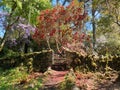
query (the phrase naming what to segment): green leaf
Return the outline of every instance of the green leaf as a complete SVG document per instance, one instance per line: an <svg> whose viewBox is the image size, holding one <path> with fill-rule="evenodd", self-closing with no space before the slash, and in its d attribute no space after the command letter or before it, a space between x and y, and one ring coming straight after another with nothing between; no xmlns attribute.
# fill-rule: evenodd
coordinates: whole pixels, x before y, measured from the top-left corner
<svg viewBox="0 0 120 90"><path fill-rule="evenodd" d="M17 5L21 10L22 8L22 2L18 0L16 0Z"/></svg>

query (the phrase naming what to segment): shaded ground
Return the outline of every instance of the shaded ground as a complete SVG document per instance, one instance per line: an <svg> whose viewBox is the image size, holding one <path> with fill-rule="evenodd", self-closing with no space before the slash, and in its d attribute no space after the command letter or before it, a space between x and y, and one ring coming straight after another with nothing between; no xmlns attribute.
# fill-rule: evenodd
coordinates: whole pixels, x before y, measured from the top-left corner
<svg viewBox="0 0 120 90"><path fill-rule="evenodd" d="M75 76L73 74L73 77L75 77L75 83L75 87L80 88L78 89L73 89L71 86L71 90L120 90L120 84L119 82L115 82L118 76L117 72L112 70L113 71L109 71L105 73L102 73L98 72L94 73L88 72L87 74L79 73L75 73ZM58 85L60 83L64 81L65 81L65 76L69 74L70 73L72 72L68 71L58 71L50 70L52 71L48 71L45 73L46 75L44 83L44 88L45 86L44 90L61 90L59 89L56 88Z"/></svg>
<svg viewBox="0 0 120 90"><path fill-rule="evenodd" d="M58 84L61 84L59 83L64 82L65 78L65 75L69 74L68 73L68 71L59 71L52 70L48 71L44 73L45 75L43 83L44 84L43 88L44 86L44 90L57 90Z"/></svg>
<svg viewBox="0 0 120 90"><path fill-rule="evenodd" d="M94 72L89 72L85 73L79 72L74 73L72 70L66 71L57 71L50 69L48 69L45 73L35 72L34 72L30 74L26 73L27 72L22 70L24 69L18 68L12 69L5 71L0 70L0 90L120 90L120 77L118 80L118 72L113 70L110 70L104 73L100 72L92 73ZM65 84L64 82L66 82L66 76L68 81L69 79L69 83ZM62 88L65 87L67 87L70 86L70 89L66 88ZM72 81L75 84L71 84ZM61 87L61 82L63 86Z"/></svg>
<svg viewBox="0 0 120 90"><path fill-rule="evenodd" d="M48 75L47 76L45 79L44 85L47 86L52 86L53 84L53 86L58 84L64 81L64 79L65 75L69 72L67 71L56 71L52 70L50 74Z"/></svg>

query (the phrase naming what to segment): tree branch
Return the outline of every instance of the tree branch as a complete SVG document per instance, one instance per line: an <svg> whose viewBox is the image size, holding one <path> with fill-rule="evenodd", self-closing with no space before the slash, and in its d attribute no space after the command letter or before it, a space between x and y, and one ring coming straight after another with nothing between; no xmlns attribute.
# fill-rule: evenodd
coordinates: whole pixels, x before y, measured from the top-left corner
<svg viewBox="0 0 120 90"><path fill-rule="evenodd" d="M63 7L65 5L67 0L64 0L63 5L62 3Z"/></svg>

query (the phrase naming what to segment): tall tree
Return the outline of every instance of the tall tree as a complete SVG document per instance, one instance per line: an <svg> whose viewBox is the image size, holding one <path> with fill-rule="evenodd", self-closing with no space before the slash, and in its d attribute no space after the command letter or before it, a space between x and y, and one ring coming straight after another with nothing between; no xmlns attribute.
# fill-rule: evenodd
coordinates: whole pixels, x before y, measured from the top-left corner
<svg viewBox="0 0 120 90"><path fill-rule="evenodd" d="M115 0L109 1L111 0L105 0L105 3L106 9L104 9L108 11L108 13L105 13L108 15L109 14L110 17L108 18L111 18L113 22L119 26L120 28L120 0Z"/></svg>
<svg viewBox="0 0 120 90"><path fill-rule="evenodd" d="M120 49L118 48L120 45L120 27L119 25L120 19L119 15L120 17L120 1L118 0L111 0L113 1L107 0L103 0L103 2L101 4L101 8L99 20L97 23L97 29L96 27L97 31L97 37L99 40L101 36L105 36L103 37L107 40L106 41L105 43L104 40L100 42L98 42L100 46L101 44L107 46L105 47L109 48L109 53L113 54L118 53L118 52Z"/></svg>
<svg viewBox="0 0 120 90"><path fill-rule="evenodd" d="M88 14L88 18L89 18L87 22L90 22L91 23L92 31L92 38L93 46L93 50L95 50L96 46L95 48L96 44L96 32L97 24L97 20L99 20L98 14L99 15L100 15L101 5L99 4L103 2L99 0L87 0L87 4L86 7ZM90 28L90 23L89 26Z"/></svg>

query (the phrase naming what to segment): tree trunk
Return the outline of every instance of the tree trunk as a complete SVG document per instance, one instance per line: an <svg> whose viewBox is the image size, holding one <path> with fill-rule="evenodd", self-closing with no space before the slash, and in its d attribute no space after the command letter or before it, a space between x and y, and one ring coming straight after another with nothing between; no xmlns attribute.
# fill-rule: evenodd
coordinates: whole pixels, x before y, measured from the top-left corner
<svg viewBox="0 0 120 90"><path fill-rule="evenodd" d="M58 41L59 40L55 39L56 41L56 47L58 52L60 53L60 51Z"/></svg>
<svg viewBox="0 0 120 90"><path fill-rule="evenodd" d="M67 0L64 0L63 4L62 5L64 6L66 4Z"/></svg>
<svg viewBox="0 0 120 90"><path fill-rule="evenodd" d="M95 19L95 11L92 7L92 22L93 34L93 48L95 51L96 39L96 32Z"/></svg>
<svg viewBox="0 0 120 90"><path fill-rule="evenodd" d="M58 5L59 1L60 0L56 0L56 4Z"/></svg>
<svg viewBox="0 0 120 90"><path fill-rule="evenodd" d="M49 38L45 41L47 41L48 48L51 50L49 39Z"/></svg>
<svg viewBox="0 0 120 90"><path fill-rule="evenodd" d="M8 32L13 25L19 20L20 16L18 16L15 21L11 24L8 24L8 25L5 30L7 31L5 32L3 37L0 43L0 52L1 52L3 48L6 41L6 40L8 33ZM12 13L10 16L11 18Z"/></svg>
<svg viewBox="0 0 120 90"><path fill-rule="evenodd" d="M24 53L28 53L28 45L29 44L25 43L24 48Z"/></svg>
<svg viewBox="0 0 120 90"><path fill-rule="evenodd" d="M6 32L5 32L0 44L0 53L2 51L6 41L7 33L7 29Z"/></svg>

